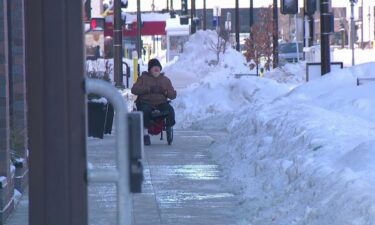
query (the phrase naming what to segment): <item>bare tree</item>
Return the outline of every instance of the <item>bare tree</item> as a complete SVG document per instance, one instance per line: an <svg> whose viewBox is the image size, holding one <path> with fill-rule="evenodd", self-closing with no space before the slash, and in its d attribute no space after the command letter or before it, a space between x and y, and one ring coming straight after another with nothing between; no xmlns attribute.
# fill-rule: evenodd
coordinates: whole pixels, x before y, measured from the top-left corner
<svg viewBox="0 0 375 225"><path fill-rule="evenodd" d="M259 23L253 25L250 31L250 35L245 41L245 49L246 51L244 55L249 63L250 61L250 68L252 69L256 67L258 69L260 64L265 61L265 69L270 70L273 61L272 57L273 53L273 36L274 32L276 32L273 25L272 6L270 6L266 9L261 11L258 19Z"/></svg>
<svg viewBox="0 0 375 225"><path fill-rule="evenodd" d="M216 55L216 61L212 64L217 65L218 65L220 61L220 56L226 52L230 39L230 32L227 30L223 30L219 28L220 29L216 30L217 35L217 39L215 41L211 40L210 45L210 50L214 52Z"/></svg>

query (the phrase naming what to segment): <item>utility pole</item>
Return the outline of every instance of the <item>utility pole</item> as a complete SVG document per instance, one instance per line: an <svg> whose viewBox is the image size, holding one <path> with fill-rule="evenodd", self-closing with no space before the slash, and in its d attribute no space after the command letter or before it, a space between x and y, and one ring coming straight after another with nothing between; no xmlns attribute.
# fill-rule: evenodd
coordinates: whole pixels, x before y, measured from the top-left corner
<svg viewBox="0 0 375 225"><path fill-rule="evenodd" d="M273 68L277 68L278 66L279 61L278 52L278 0L274 0L273 3L273 20L274 24L273 45Z"/></svg>
<svg viewBox="0 0 375 225"><path fill-rule="evenodd" d="M332 15L331 15L329 11L330 7L330 0L321 0L320 4L321 22L321 74L324 75L330 72L331 70L330 48L330 35L331 31L330 20Z"/></svg>
<svg viewBox="0 0 375 225"><path fill-rule="evenodd" d="M352 66L356 65L355 64L355 51L354 47L355 39L355 29L354 12L354 4L358 1L356 0L350 0L351 4L351 30L350 28L351 32L351 41L350 45L351 43L352 55Z"/></svg>
<svg viewBox="0 0 375 225"><path fill-rule="evenodd" d="M114 79L116 87L123 87L122 76L123 78L122 61L122 26L121 5L121 0L114 0Z"/></svg>
<svg viewBox="0 0 375 225"><path fill-rule="evenodd" d="M206 30L207 28L207 14L206 9L207 11L206 6L206 0L203 0L203 30Z"/></svg>
<svg viewBox="0 0 375 225"><path fill-rule="evenodd" d="M141 16L141 7L140 0L137 0L137 48L138 58L142 58L142 47L141 30L142 23Z"/></svg>
<svg viewBox="0 0 375 225"><path fill-rule="evenodd" d="M250 18L249 22L250 30L251 28L254 23L254 11L253 4L253 0L250 0L250 13L249 18L250 16L249 20Z"/></svg>
<svg viewBox="0 0 375 225"><path fill-rule="evenodd" d="M196 16L195 11L196 7L195 9L195 0L191 0L191 34L192 34L196 33L196 29L195 16Z"/></svg>
<svg viewBox="0 0 375 225"><path fill-rule="evenodd" d="M240 29L239 12L239 0L236 0L235 3L235 14L236 30L236 50L239 51L240 51Z"/></svg>

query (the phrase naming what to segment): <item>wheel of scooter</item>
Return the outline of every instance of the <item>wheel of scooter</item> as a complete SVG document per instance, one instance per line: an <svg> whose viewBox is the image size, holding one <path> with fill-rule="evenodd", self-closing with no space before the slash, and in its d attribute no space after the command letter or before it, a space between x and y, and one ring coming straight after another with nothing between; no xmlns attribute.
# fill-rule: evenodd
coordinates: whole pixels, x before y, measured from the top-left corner
<svg viewBox="0 0 375 225"><path fill-rule="evenodd" d="M171 127L166 129L167 139L168 145L171 145L173 141L173 137L174 133L173 132L173 128Z"/></svg>

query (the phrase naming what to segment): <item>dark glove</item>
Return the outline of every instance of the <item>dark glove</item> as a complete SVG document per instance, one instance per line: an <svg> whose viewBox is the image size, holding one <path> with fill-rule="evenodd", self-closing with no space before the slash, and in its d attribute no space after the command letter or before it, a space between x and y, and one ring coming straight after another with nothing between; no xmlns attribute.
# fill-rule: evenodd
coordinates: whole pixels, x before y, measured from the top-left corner
<svg viewBox="0 0 375 225"><path fill-rule="evenodd" d="M165 94L165 92L161 86L151 86L150 88L150 92L154 94Z"/></svg>

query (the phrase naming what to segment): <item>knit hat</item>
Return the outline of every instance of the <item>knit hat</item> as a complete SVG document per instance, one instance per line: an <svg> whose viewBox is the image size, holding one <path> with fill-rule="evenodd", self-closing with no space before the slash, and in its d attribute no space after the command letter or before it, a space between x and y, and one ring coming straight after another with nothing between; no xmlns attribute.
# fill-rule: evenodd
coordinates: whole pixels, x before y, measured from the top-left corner
<svg viewBox="0 0 375 225"><path fill-rule="evenodd" d="M160 67L160 70L162 70L162 68L161 64L158 59L154 59L156 58L152 59L148 62L148 71L150 71L152 67L156 66Z"/></svg>

